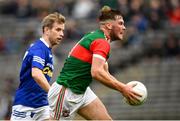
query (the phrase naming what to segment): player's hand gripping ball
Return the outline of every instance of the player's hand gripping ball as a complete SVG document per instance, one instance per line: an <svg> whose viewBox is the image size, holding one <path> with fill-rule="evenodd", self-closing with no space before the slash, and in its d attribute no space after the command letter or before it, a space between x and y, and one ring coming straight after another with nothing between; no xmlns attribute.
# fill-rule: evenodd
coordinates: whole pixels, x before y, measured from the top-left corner
<svg viewBox="0 0 180 121"><path fill-rule="evenodd" d="M135 106L141 105L146 101L148 93L147 94L147 89L144 84L138 81L132 81L126 84L129 85L135 84L137 85L133 87L133 90L139 94L143 96L138 98L140 101L136 102L137 103L132 103L128 100L125 98L124 99L125 102L130 105Z"/></svg>

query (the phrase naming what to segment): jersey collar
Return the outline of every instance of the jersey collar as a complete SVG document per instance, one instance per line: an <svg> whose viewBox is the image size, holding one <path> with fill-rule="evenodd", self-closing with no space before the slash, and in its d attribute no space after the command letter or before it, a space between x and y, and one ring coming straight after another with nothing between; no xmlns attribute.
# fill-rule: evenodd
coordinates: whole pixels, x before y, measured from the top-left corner
<svg viewBox="0 0 180 121"><path fill-rule="evenodd" d="M49 46L47 42L42 38L39 39L49 48Z"/></svg>

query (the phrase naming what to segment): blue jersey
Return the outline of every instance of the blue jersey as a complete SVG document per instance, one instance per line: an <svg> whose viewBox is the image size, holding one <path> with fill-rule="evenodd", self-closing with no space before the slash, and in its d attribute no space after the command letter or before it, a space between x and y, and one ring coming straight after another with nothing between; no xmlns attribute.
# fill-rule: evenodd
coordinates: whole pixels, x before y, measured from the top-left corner
<svg viewBox="0 0 180 121"><path fill-rule="evenodd" d="M20 83L19 87L16 92L14 103L13 105L22 105L35 108L48 105L47 94L35 81L32 77L31 69L34 67L41 69L47 80L50 81L54 67L53 66L53 62L51 48L49 48L46 42L41 38L38 40L33 44L30 47L26 52L23 59L20 75Z"/></svg>

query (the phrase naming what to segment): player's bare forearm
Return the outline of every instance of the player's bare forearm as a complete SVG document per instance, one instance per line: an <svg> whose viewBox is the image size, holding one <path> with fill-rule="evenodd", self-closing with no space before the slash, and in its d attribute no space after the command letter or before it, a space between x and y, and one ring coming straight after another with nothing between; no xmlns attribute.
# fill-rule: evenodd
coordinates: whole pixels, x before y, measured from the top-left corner
<svg viewBox="0 0 180 121"><path fill-rule="evenodd" d="M125 84L124 84L121 82L120 82L109 73L108 68L108 63L103 61L96 58L93 58L93 61L91 69L91 73L94 79L98 80L99 81L105 85L111 88L119 91L122 92L123 88L124 88Z"/></svg>
<svg viewBox="0 0 180 121"><path fill-rule="evenodd" d="M50 87L50 85L42 72L43 71L37 68L32 68L32 76L39 86L47 92L49 91Z"/></svg>
<svg viewBox="0 0 180 121"><path fill-rule="evenodd" d="M111 88L119 91L122 92L124 87L125 87L125 84L121 83L123 82L120 82L117 80L103 69L101 68L97 68L99 69L95 69L93 73L93 69L91 73L93 78L105 85Z"/></svg>
<svg viewBox="0 0 180 121"><path fill-rule="evenodd" d="M112 75L109 73L109 67L107 61L104 65L104 69L110 77L114 80L116 80L116 78Z"/></svg>

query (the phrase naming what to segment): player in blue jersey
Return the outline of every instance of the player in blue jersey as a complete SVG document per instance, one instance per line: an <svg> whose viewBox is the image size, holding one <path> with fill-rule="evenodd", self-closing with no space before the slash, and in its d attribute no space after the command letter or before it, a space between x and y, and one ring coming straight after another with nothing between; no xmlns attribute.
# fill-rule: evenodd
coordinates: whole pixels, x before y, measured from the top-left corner
<svg viewBox="0 0 180 121"><path fill-rule="evenodd" d="M52 76L54 67L53 66L53 59L51 50L53 46L54 46L60 43L64 35L65 17L59 13L55 12L55 13L50 14L43 19L42 24L42 37L34 42L27 50L24 56L21 69L20 76L20 84L18 89L17 89L12 109L11 120L45 120L50 118L48 102L47 97L47 93L49 90L50 86L49 82Z"/></svg>

